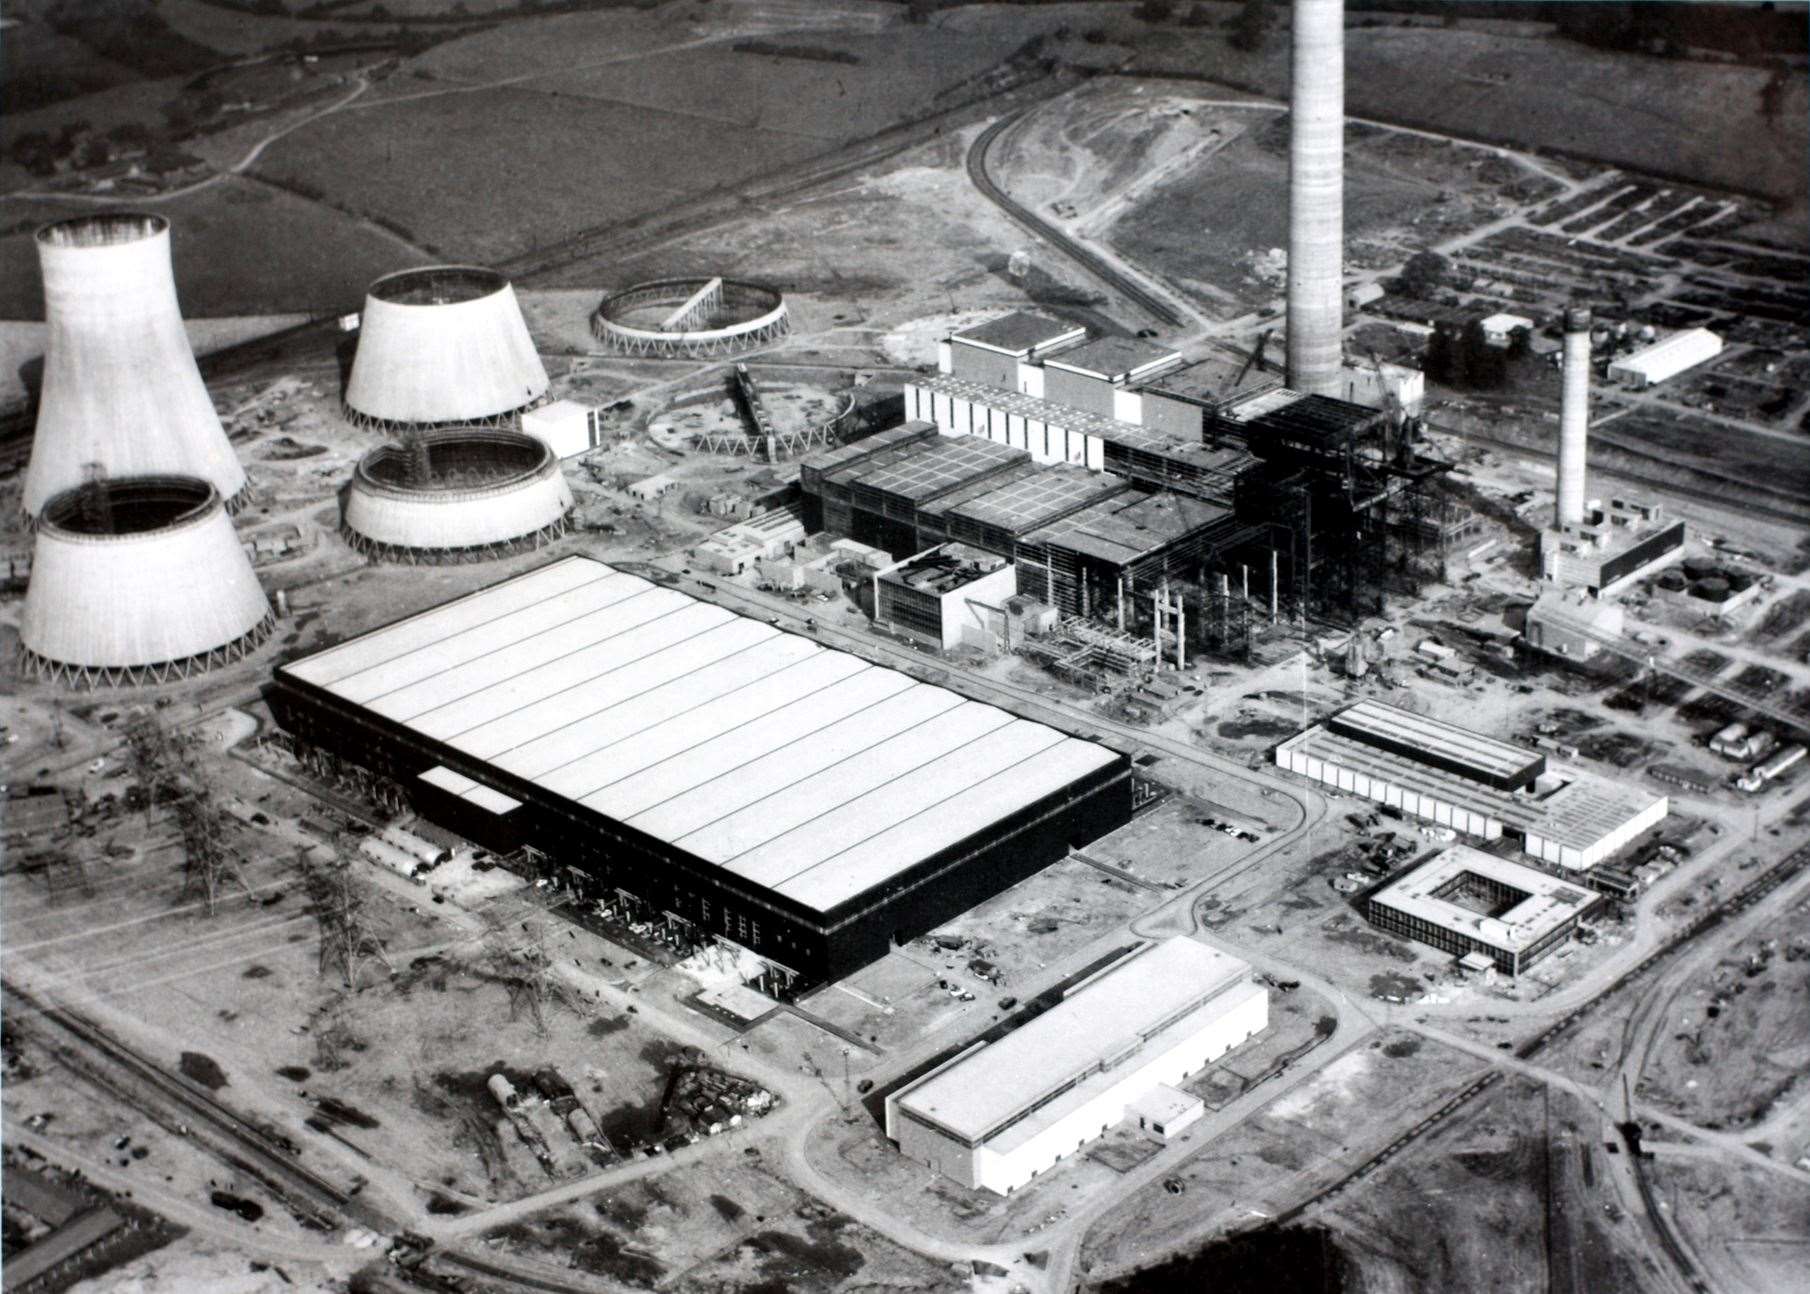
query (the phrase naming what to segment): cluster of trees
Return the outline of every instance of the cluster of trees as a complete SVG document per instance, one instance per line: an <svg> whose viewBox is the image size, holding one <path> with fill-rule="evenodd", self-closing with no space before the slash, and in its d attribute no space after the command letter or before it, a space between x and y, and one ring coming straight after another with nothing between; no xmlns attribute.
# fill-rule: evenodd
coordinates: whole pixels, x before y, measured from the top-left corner
<svg viewBox="0 0 1810 1294"><path fill-rule="evenodd" d="M86 119L66 123L55 130L24 131L12 141L9 150L10 159L34 175L49 176L61 169L82 168L104 165L116 157L144 153L157 142L150 129L138 122L122 123L104 134L97 133Z"/></svg>
<svg viewBox="0 0 1810 1294"><path fill-rule="evenodd" d="M1529 353L1529 336L1524 328L1512 333L1507 348L1492 345L1487 338L1480 319L1474 319L1461 326L1439 324L1429 339L1423 363L1424 371L1430 379L1452 388L1476 390L1496 390L1508 385L1514 363Z"/></svg>

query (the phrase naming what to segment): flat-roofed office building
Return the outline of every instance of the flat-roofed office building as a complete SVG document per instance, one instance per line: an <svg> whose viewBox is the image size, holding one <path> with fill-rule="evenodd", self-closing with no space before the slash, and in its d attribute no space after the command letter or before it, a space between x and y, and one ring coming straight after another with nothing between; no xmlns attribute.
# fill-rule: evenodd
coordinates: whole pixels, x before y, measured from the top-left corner
<svg viewBox="0 0 1810 1294"><path fill-rule="evenodd" d="M997 1041L979 1043L886 1098L886 1131L902 1154L968 1186L1007 1195L1120 1122L1160 1087L1173 1086L1262 1031L1268 1024L1268 996L1246 963L1187 937L1176 937L1147 947L1075 987L1064 1001Z"/></svg>
<svg viewBox="0 0 1810 1294"><path fill-rule="evenodd" d="M1517 975L1567 942L1581 921L1606 902L1602 896L1563 878L1459 844L1439 853L1371 895L1365 902L1365 917L1380 928L1462 957L1480 952L1505 974Z"/></svg>

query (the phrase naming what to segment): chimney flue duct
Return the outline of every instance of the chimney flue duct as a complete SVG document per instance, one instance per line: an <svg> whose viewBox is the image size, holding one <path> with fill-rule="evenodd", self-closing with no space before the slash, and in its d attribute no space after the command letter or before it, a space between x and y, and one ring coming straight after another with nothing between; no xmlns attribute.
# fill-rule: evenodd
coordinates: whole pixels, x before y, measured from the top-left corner
<svg viewBox="0 0 1810 1294"><path fill-rule="evenodd" d="M1294 0L1292 14L1288 264L1287 269L1287 379L1290 387L1305 393L1339 396L1342 353L1342 186L1344 91L1343 0Z"/></svg>
<svg viewBox="0 0 1810 1294"><path fill-rule="evenodd" d="M1586 308L1567 308L1564 317L1562 388L1556 494L1556 525L1562 527L1580 525L1585 521L1587 482L1587 443L1591 349L1591 312Z"/></svg>

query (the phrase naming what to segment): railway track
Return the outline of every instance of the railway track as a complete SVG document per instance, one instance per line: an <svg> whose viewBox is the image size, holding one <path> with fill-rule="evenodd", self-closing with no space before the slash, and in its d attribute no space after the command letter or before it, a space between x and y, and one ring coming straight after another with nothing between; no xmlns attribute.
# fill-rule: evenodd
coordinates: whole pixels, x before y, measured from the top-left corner
<svg viewBox="0 0 1810 1294"><path fill-rule="evenodd" d="M971 181L979 191L1026 231L1054 247L1089 273L1156 319L1173 328L1184 327L1188 322L1169 304L1012 198L993 181L987 170L987 155L992 144L1007 130L1020 121L1029 109L1023 109L1000 119L987 128L974 142L967 153L966 168Z"/></svg>
<svg viewBox="0 0 1810 1294"><path fill-rule="evenodd" d="M1779 497L1750 481L1716 477L1700 468L1681 465L1622 441L1614 446L1619 453L1648 461L1676 473L1686 473L1702 481L1726 481L1718 487L1697 486L1618 468L1590 465L1591 475L1620 480L1659 493L1727 508L1732 506L1746 512L1800 526L1810 517L1810 509L1785 507L1755 497L1756 493ZM1511 441L1448 426L1429 424L1429 431L1525 458L1542 458L1541 450Z"/></svg>
<svg viewBox="0 0 1810 1294"><path fill-rule="evenodd" d="M67 1058L121 1098L179 1134L186 1135L193 1129L204 1129L221 1142L227 1159L268 1188L306 1223L323 1230L338 1230L350 1223L387 1233L396 1230L399 1224L326 1177L297 1162L295 1144L227 1107L201 1088L177 1076L89 1020L65 1008L48 1006L8 981L4 988L15 1012L22 1006L74 1042L61 1048ZM167 1122L141 1101L146 1089L177 1116Z"/></svg>
<svg viewBox="0 0 1810 1294"><path fill-rule="evenodd" d="M1810 845L1787 856L1723 904L1710 911L1615 980L1608 987L1513 1053L1523 1061L1536 1055L1614 997L1618 991L1641 976L1682 947L1760 901L1810 864ZM1281 1228L1367 1177L1501 1081L1504 1071L1490 1070L1349 1173L1320 1192L1263 1224ZM1706 1294L1708 1289L1695 1266L1666 1225L1637 1160L1633 1172L1668 1255L1689 1284Z"/></svg>

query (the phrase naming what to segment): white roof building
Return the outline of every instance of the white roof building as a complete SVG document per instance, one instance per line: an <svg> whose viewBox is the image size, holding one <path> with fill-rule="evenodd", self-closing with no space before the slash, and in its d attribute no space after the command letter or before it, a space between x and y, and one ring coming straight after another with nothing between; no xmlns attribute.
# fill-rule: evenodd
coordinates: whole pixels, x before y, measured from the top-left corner
<svg viewBox="0 0 1810 1294"><path fill-rule="evenodd" d="M1112 751L756 620L588 559L570 557L334 647L278 671L464 758L473 772L484 769L590 811L814 912L826 912L1122 758Z"/></svg>
<svg viewBox="0 0 1810 1294"><path fill-rule="evenodd" d="M1667 380L1720 354L1724 346L1722 337L1704 328L1694 328L1678 332L1639 348L1625 356L1612 361L1608 370L1608 379L1634 389L1642 389Z"/></svg>
<svg viewBox="0 0 1810 1294"><path fill-rule="evenodd" d="M1268 992L1252 980L1250 965L1189 938L1175 937L1133 954L1072 991L1063 1002L993 1043L980 1043L886 1098L886 1128L902 1153L968 1186L1008 1194L1122 1120L1160 1085L1172 1086L1268 1027Z"/></svg>

